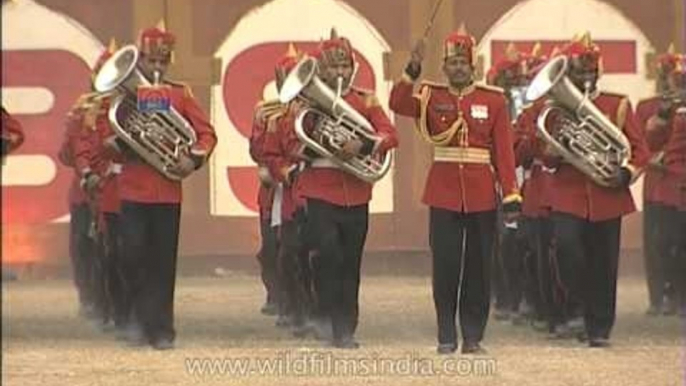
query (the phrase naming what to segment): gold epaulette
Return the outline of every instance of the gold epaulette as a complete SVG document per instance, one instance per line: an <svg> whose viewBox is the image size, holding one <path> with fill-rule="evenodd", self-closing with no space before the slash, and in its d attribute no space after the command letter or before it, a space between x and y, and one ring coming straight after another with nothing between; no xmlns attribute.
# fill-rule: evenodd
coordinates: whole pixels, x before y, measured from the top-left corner
<svg viewBox="0 0 686 386"><path fill-rule="evenodd" d="M256 105L254 115L254 119L259 122L265 122L269 120L274 119L283 114L287 111L288 105L282 103L278 100L274 99L276 100L261 101Z"/></svg>
<svg viewBox="0 0 686 386"><path fill-rule="evenodd" d="M489 91L501 94L505 93L504 89L500 87L492 85L483 84L479 83L481 84L475 84L476 88L480 89L481 90Z"/></svg>
<svg viewBox="0 0 686 386"><path fill-rule="evenodd" d="M352 86L351 89L353 91L359 94L364 95L372 95L374 94L373 90L368 89L356 86Z"/></svg>
<svg viewBox="0 0 686 386"><path fill-rule="evenodd" d="M616 99L618 104L616 112L615 123L620 129L625 125L626 119L627 114L630 108L630 101L626 95L612 92L601 91L600 96Z"/></svg>
<svg viewBox="0 0 686 386"><path fill-rule="evenodd" d="M372 90L356 87L352 87L352 91L356 93L360 96L364 103L367 108L371 107L380 106L380 102Z"/></svg>
<svg viewBox="0 0 686 386"><path fill-rule="evenodd" d="M618 127L621 129L623 128L626 122L627 113L629 112L630 108L630 102L627 96L620 96L622 97L617 108L617 118L616 122Z"/></svg>
<svg viewBox="0 0 686 386"><path fill-rule="evenodd" d="M637 107L643 104L650 103L657 100L661 100L662 98L661 96L657 95L650 97L639 100L639 101L636 106Z"/></svg>
<svg viewBox="0 0 686 386"><path fill-rule="evenodd" d="M617 93L613 92L601 91L601 93L600 94L607 97L620 98L618 99L626 98L628 97L624 94Z"/></svg>
<svg viewBox="0 0 686 386"><path fill-rule="evenodd" d="M187 97L193 98L194 96L191 88L188 84L184 82L166 79L165 78L164 83L170 85L170 86L175 87L183 88L184 92L184 96Z"/></svg>
<svg viewBox="0 0 686 386"><path fill-rule="evenodd" d="M420 83L420 87L426 86L434 88L439 88L446 89L446 90L450 87L446 84L440 83L432 81L424 80L423 79Z"/></svg>

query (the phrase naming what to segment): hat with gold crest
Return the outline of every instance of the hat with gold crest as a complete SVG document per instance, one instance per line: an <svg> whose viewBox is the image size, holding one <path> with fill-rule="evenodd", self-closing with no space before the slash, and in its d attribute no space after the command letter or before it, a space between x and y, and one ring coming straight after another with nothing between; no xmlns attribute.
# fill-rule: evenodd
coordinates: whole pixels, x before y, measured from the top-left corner
<svg viewBox="0 0 686 386"><path fill-rule="evenodd" d="M468 33L465 25L463 22L457 31L451 33L445 38L443 54L444 59L452 56L461 55L467 56L468 59L473 66L475 65L476 57L475 48L476 50L476 42L473 36Z"/></svg>
<svg viewBox="0 0 686 386"><path fill-rule="evenodd" d="M567 45L562 48L561 53L566 56L567 56L573 66L579 67L590 70L595 69L602 73L602 64L600 48L591 40L590 32L587 31L577 35Z"/></svg>
<svg viewBox="0 0 686 386"><path fill-rule="evenodd" d="M506 48L504 57L492 66L487 73L486 79L488 84L495 84L501 81L502 77L506 77L515 78L523 74L523 64L522 60L523 56L517 49L512 41Z"/></svg>
<svg viewBox="0 0 686 386"><path fill-rule="evenodd" d="M284 78L295 66L303 56L303 53L297 50L293 43L289 43L288 48L285 54L279 58L275 66L275 71L278 77Z"/></svg>
<svg viewBox="0 0 686 386"><path fill-rule="evenodd" d="M683 56L676 53L674 44L672 43L668 48L667 52L659 55L655 58L655 68L658 76L663 76L668 75L675 70L678 64L680 56Z"/></svg>
<svg viewBox="0 0 686 386"><path fill-rule="evenodd" d="M116 41L113 37L109 43L107 48L102 52L96 61L94 65L92 70L93 76L98 73L104 64L118 49Z"/></svg>
<svg viewBox="0 0 686 386"><path fill-rule="evenodd" d="M173 57L173 53L176 40L175 36L166 30L165 24L162 19L155 27L152 27L142 30L139 36L139 49L144 54L151 54L168 55L172 61Z"/></svg>
<svg viewBox="0 0 686 386"><path fill-rule="evenodd" d="M347 60L354 62L355 58L353 49L351 43L347 38L339 36L335 28L332 28L331 30L329 39L321 41L318 48L315 52L315 56L319 61L328 62Z"/></svg>

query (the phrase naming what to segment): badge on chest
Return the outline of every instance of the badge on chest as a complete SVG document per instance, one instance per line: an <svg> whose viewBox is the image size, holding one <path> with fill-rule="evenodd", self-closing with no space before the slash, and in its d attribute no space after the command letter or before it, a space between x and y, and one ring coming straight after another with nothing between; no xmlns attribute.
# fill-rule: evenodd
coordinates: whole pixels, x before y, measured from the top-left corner
<svg viewBox="0 0 686 386"><path fill-rule="evenodd" d="M483 120L488 119L489 115L488 105L483 105L475 104L470 106L470 116L474 119L478 119Z"/></svg>

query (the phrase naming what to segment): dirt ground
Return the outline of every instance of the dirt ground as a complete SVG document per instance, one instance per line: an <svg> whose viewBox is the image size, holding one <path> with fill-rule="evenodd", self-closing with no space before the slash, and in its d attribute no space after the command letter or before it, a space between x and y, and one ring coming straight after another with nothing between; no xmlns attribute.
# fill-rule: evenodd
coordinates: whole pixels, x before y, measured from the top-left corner
<svg viewBox="0 0 686 386"><path fill-rule="evenodd" d="M264 295L259 279L252 276L230 275L220 278L183 278L178 281L176 304L178 337L176 350L160 352L147 348L128 347L76 316L76 297L68 280L27 280L2 284L2 385L230 385L339 385L343 383L386 385L432 385L436 384L485 385L607 386L614 385L686 386L685 326L677 317L648 317L643 314L646 307L645 285L639 280L620 281L618 319L613 336L613 346L608 349L592 349L573 341L551 341L530 329L490 320L484 347L489 351L485 357L470 358L458 354L446 357L435 355L433 310L429 278L364 277L361 293L361 319L358 335L362 348L350 351L334 350L315 340L298 340L274 326L274 319L258 313Z"/></svg>

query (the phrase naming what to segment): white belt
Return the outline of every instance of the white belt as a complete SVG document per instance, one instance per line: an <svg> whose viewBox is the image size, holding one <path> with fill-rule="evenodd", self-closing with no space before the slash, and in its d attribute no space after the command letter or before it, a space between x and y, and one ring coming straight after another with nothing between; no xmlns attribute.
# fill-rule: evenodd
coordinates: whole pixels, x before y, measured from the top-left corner
<svg viewBox="0 0 686 386"><path fill-rule="evenodd" d="M283 193L283 185L280 183L276 186L274 194L271 211L271 221L270 225L273 227L280 226L282 222L282 215Z"/></svg>
<svg viewBox="0 0 686 386"><path fill-rule="evenodd" d="M123 167L123 165L118 163L110 163L109 168L108 166L107 174L115 174L113 175L121 174Z"/></svg>
<svg viewBox="0 0 686 386"><path fill-rule="evenodd" d="M328 158L318 158L311 162L311 167L316 168L331 168L340 169L340 166Z"/></svg>

